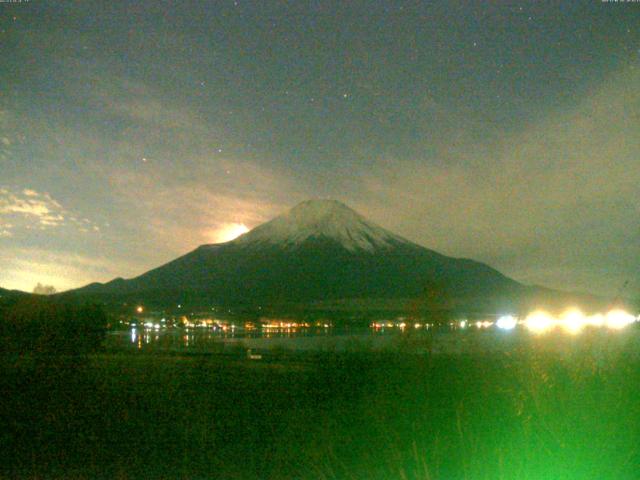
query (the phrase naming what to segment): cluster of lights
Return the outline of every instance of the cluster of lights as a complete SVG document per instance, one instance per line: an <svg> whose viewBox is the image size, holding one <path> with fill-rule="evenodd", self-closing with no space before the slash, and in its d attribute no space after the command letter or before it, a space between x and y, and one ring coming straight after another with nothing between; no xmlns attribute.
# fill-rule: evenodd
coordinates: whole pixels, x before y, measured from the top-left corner
<svg viewBox="0 0 640 480"><path fill-rule="evenodd" d="M387 328L394 328L396 327L401 328L405 328L406 324L403 322L396 322L396 323L389 321L377 321L379 322L375 322L371 323L370 327L373 328L377 330ZM400 326L403 325L402 327Z"/></svg>
<svg viewBox="0 0 640 480"><path fill-rule="evenodd" d="M505 330L510 330L521 324L534 334L541 334L558 328L575 335L587 327L605 327L614 330L619 330L639 320L631 314L623 310L618 309L612 310L605 314L598 313L591 315L586 315L578 309L570 309L559 316L555 316L543 311L535 311L527 315L524 319L520 321L513 316L507 315L500 317L495 324L498 328ZM478 321L476 325L483 323Z"/></svg>
<svg viewBox="0 0 640 480"><path fill-rule="evenodd" d="M476 321L475 324L476 328L480 329L492 327L494 323L490 321L486 320L484 321Z"/></svg>
<svg viewBox="0 0 640 480"><path fill-rule="evenodd" d="M149 329L153 329L158 330L162 327L164 327L165 326L158 323L149 322L145 322L144 325L145 328Z"/></svg>
<svg viewBox="0 0 640 480"><path fill-rule="evenodd" d="M312 325L306 322L282 321L276 321L272 320L267 323L263 323L262 326L263 329L272 330L289 330L301 328L308 328Z"/></svg>
<svg viewBox="0 0 640 480"><path fill-rule="evenodd" d="M236 329L236 324L230 324L226 321L211 318L191 319L191 320L186 316L182 316L180 320L182 324L186 329L195 328L206 328L211 329L214 331L220 330L224 332L230 330L232 331Z"/></svg>
<svg viewBox="0 0 640 480"><path fill-rule="evenodd" d="M386 328L399 328L400 330L404 330L409 327L413 327L415 329L419 329L423 328L428 329L434 326L432 324L426 323L422 324L417 322L412 324L405 321L398 322L384 321L370 323L370 327L376 330L383 330ZM461 328L465 328L464 327L460 322Z"/></svg>

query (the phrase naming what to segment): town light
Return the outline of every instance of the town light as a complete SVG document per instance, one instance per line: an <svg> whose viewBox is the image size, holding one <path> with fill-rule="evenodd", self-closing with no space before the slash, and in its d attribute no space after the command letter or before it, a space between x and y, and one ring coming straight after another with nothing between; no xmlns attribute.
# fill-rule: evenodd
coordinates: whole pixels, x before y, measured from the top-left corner
<svg viewBox="0 0 640 480"><path fill-rule="evenodd" d="M516 327L517 323L517 319L514 316L510 315L506 315L501 317L496 321L496 326L501 329L506 330L510 330Z"/></svg>
<svg viewBox="0 0 640 480"><path fill-rule="evenodd" d="M543 311L536 311L529 314L526 318L524 323L527 329L534 333L539 334L543 333L549 330L555 326L555 320L547 313Z"/></svg>
<svg viewBox="0 0 640 480"><path fill-rule="evenodd" d="M572 334L579 333L586 324L586 317L580 310L576 309L571 309L566 312L562 315L560 324L566 331Z"/></svg>
<svg viewBox="0 0 640 480"><path fill-rule="evenodd" d="M616 309L618 310L612 310L606 314L605 321L606 326L611 329L621 329L625 327L630 324L635 322L635 317L632 315L622 310Z"/></svg>

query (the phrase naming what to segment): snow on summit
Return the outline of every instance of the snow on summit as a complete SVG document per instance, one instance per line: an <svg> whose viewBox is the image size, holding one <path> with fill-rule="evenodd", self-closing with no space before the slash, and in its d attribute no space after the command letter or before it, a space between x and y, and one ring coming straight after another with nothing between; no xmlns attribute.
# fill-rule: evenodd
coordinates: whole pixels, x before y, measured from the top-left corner
<svg viewBox="0 0 640 480"><path fill-rule="evenodd" d="M301 203L285 213L241 236L235 242L242 244L268 243L287 246L298 245L311 238L329 238L339 243L348 250L354 251L360 249L371 251L381 248L390 248L393 244L398 242L407 243L404 239L378 226L367 221L360 215L345 205L335 200L309 200Z"/></svg>

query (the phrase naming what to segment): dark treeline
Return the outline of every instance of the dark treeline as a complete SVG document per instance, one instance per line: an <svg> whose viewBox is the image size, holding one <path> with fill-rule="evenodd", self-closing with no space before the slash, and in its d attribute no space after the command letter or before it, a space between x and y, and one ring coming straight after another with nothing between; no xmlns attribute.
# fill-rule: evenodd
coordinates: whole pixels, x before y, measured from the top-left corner
<svg viewBox="0 0 640 480"><path fill-rule="evenodd" d="M69 303L64 303L47 298L34 296L3 301L0 305L0 351L6 354L76 355L89 353L97 350L104 340L107 326L107 316L100 306Z"/></svg>

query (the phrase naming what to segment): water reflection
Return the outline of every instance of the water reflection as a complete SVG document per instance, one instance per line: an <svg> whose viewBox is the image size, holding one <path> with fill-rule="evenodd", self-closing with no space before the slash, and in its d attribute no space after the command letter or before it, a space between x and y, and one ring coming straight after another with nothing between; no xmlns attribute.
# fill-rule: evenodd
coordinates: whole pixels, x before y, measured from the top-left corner
<svg viewBox="0 0 640 480"><path fill-rule="evenodd" d="M143 324L132 327L128 330L113 331L108 334L107 347L122 349L141 349L171 350L196 349L210 351L215 351L239 345L248 340L255 339L268 339L276 343L278 339L314 338L327 338L342 335L346 333L353 335L369 335L382 333L365 328L351 329L347 331L334 329L328 324L313 325L289 322L281 324L270 324L261 328L245 328L231 325L222 327L216 325L212 326L168 327L161 325L158 329L154 323L147 326Z"/></svg>
<svg viewBox="0 0 640 480"><path fill-rule="evenodd" d="M533 313L523 319L508 315L494 318L466 318L437 323L401 318L373 322L367 327L336 328L330 323L286 320L274 320L257 325L251 322L236 324L207 319L183 322L182 326L176 326L163 319L159 321L129 322L130 329L110 332L106 347L117 349L176 351L226 352L230 350L283 348L297 350L346 349L356 346L376 349L380 348L418 346L423 350L433 352L452 352L476 350L502 350L541 336L540 332L551 332L556 325L570 325L567 318L583 320L583 316L574 316L557 320L547 315ZM593 316L584 316L584 321L570 331L575 332L584 330L606 335L607 330L614 333L638 321L637 317L622 311L611 311L607 315ZM564 341L561 337L553 340L560 346ZM594 328L605 324L609 329ZM551 339L546 334L545 341L549 344ZM558 338L564 330L558 329Z"/></svg>

